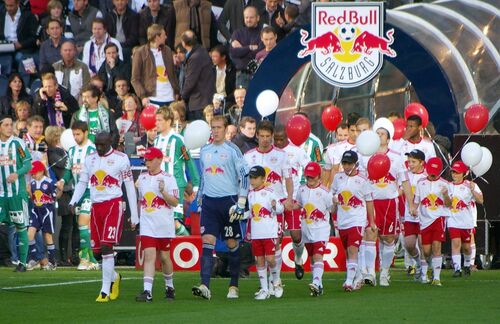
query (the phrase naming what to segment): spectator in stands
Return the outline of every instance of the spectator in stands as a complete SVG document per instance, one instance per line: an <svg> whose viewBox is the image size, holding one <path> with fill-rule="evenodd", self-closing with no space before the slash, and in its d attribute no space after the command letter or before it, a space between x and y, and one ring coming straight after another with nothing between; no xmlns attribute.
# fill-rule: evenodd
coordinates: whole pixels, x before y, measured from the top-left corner
<svg viewBox="0 0 500 324"><path fill-rule="evenodd" d="M236 70L232 64L229 59L229 55L227 47L220 45L216 45L210 53L213 65L216 72L216 93L224 96L227 106L231 106L234 102L234 91L236 87Z"/></svg>
<svg viewBox="0 0 500 324"><path fill-rule="evenodd" d="M174 61L174 68L178 79L180 90L182 91L183 86L184 82L185 70L185 63L187 51L186 50L182 45L183 44L177 44L175 48Z"/></svg>
<svg viewBox="0 0 500 324"><path fill-rule="evenodd" d="M42 42L50 38L50 34L48 29L50 20L59 20L61 23L61 33L64 32L64 27L66 18L64 15L64 10L63 5L61 1L55 0L48 1L46 14L40 21L40 26L38 36L39 40Z"/></svg>
<svg viewBox="0 0 500 324"><path fill-rule="evenodd" d="M244 17L243 12L246 7L251 6L257 8L257 11L260 12L264 9L265 5L262 0L227 0L224 5L223 11L219 17L218 22L218 26L221 33L226 38L227 42L230 42L232 34L237 30L245 27L244 21ZM226 26L229 21L229 27Z"/></svg>
<svg viewBox="0 0 500 324"><path fill-rule="evenodd" d="M241 119L239 126L239 133L233 138L232 142L241 150L242 154L244 154L248 151L258 146L258 143L255 137L256 129L256 120L251 117L246 116Z"/></svg>
<svg viewBox="0 0 500 324"><path fill-rule="evenodd" d="M0 8L0 41L8 42L14 45L11 52L5 52L0 54L0 65L1 67L0 76L6 79L12 72L15 67L19 72L25 84L29 85L30 74L35 72L33 66L26 70L23 60L31 58L37 61L36 46L36 35L38 26L38 22L33 14L26 10L21 10L19 4L19 0L4 0L4 8Z"/></svg>
<svg viewBox="0 0 500 324"><path fill-rule="evenodd" d="M232 61L234 64L237 71L236 74L236 87L243 87L247 88L251 77L251 73L248 69L248 64L263 47L263 45L260 40L260 35L259 16L256 8L251 6L244 9L244 15L245 27L244 27L233 32L230 51Z"/></svg>
<svg viewBox="0 0 500 324"><path fill-rule="evenodd" d="M89 84L93 85L98 88L101 94L99 100L99 101L102 105L108 109L109 109L109 104L104 90L105 84L104 80L98 75L95 75L90 79Z"/></svg>
<svg viewBox="0 0 500 324"><path fill-rule="evenodd" d="M262 62L267 56L272 49L276 46L277 40L277 36L276 32L273 27L269 26L267 26L262 29L261 34L261 40L264 45L264 49L263 49L256 54L256 59L258 63L259 64L263 63Z"/></svg>
<svg viewBox="0 0 500 324"><path fill-rule="evenodd" d="M147 6L139 12L139 42L142 46L149 42L148 31L149 27L154 24L161 25L165 31L166 35L166 42L164 41L171 49L174 49L175 31L175 13L173 8L171 5L165 6L160 5L160 0L147 0Z"/></svg>
<svg viewBox="0 0 500 324"><path fill-rule="evenodd" d="M6 115L14 117L15 107L17 102L22 101L28 101L31 105L32 101L31 96L27 93L25 85L23 80L20 74L16 73L12 73L8 80L8 85L5 96L0 97L0 111L2 115Z"/></svg>
<svg viewBox="0 0 500 324"><path fill-rule="evenodd" d="M119 53L118 46L113 43L109 43L104 47L105 59L99 70L98 74L105 84L105 92L109 97L109 92L113 90L114 82L116 77L120 76L130 81L131 73L131 66L129 62L125 62L119 58L118 53Z"/></svg>
<svg viewBox="0 0 500 324"><path fill-rule="evenodd" d="M84 45L92 36L92 23L95 18L103 18L102 13L96 8L88 4L88 0L73 0L73 10L69 12L66 20L65 37L69 39L74 39L78 53L82 53Z"/></svg>
<svg viewBox="0 0 500 324"><path fill-rule="evenodd" d="M92 35L89 40L85 43L83 51L83 57L82 61L88 66L91 76L96 75L99 70L101 66L106 60L105 54L105 50L106 45L112 43L116 45L118 49L118 55L121 60L123 60L123 55L120 43L119 41L113 38L107 33L106 24L103 18L95 18L92 23Z"/></svg>
<svg viewBox="0 0 500 324"><path fill-rule="evenodd" d="M27 120L18 120L14 122L13 127L14 131L14 135L24 140L27 132Z"/></svg>
<svg viewBox="0 0 500 324"><path fill-rule="evenodd" d="M394 111L390 111L387 117L391 122L393 122L397 119L402 118L402 117L401 113Z"/></svg>
<svg viewBox="0 0 500 324"><path fill-rule="evenodd" d="M283 28L286 25L284 9L278 5L279 0L265 0L265 9L260 12L260 24L267 25L273 27L276 32L277 36L277 40L280 41L286 34Z"/></svg>
<svg viewBox="0 0 500 324"><path fill-rule="evenodd" d="M132 52L132 48L139 45L139 15L128 7L128 0L113 0L113 4L114 8L106 14L106 20L109 34L120 42L123 53L123 59L129 63Z"/></svg>
<svg viewBox="0 0 500 324"><path fill-rule="evenodd" d="M148 44L142 46L137 49L133 56L131 82L136 94L140 97L144 107L150 103L160 106L167 105L174 101L179 93L179 88L177 78L174 71L173 58L173 54L169 47L165 45L166 33L162 26L158 24L153 24L148 29Z"/></svg>
<svg viewBox="0 0 500 324"><path fill-rule="evenodd" d="M155 128L149 130L148 129L142 137L139 143L137 143L138 147L138 151L140 147L144 148L144 149L148 147L153 147L154 145L155 138L157 137L157 132Z"/></svg>
<svg viewBox="0 0 500 324"><path fill-rule="evenodd" d="M14 120L19 121L27 121L28 119L31 115L31 104L26 101L22 100L18 102L17 101L15 108L15 113Z"/></svg>
<svg viewBox="0 0 500 324"><path fill-rule="evenodd" d="M26 144L31 154L32 161L42 161L47 166L47 149L48 147L43 134L44 126L44 118L38 115L34 115L27 119L27 133L25 139Z"/></svg>
<svg viewBox="0 0 500 324"><path fill-rule="evenodd" d="M47 120L47 126L62 126L68 128L70 125L71 117L74 112L78 110L78 103L74 97L64 87L60 87L54 74L50 73L47 73L42 76L42 86L36 94L33 105L33 112L35 115L46 116Z"/></svg>
<svg viewBox="0 0 500 324"><path fill-rule="evenodd" d="M215 91L215 72L212 67L212 62L206 49L199 45L196 37L193 31L187 30L181 36L182 45L188 52L185 65L185 77L184 86L181 93L182 99L186 102L187 108L187 119L190 121L203 118L202 111L206 106L212 102L212 98Z"/></svg>
<svg viewBox="0 0 500 324"><path fill-rule="evenodd" d="M231 124L229 124L226 129L226 133L225 136L226 141L232 141L237 134L237 128L235 125Z"/></svg>
<svg viewBox="0 0 500 324"><path fill-rule="evenodd" d="M211 125L211 122L214 116L214 107L211 103L210 105L208 105L203 109L203 113L204 119L208 124L209 125Z"/></svg>
<svg viewBox="0 0 500 324"><path fill-rule="evenodd" d="M132 94L125 97L123 103L123 114L120 118L116 120L116 123L119 134L119 142L118 149L123 151L123 148L125 144L125 133L132 133L134 137L134 144L137 144L141 139L145 132L145 130L139 120L140 114L140 101L137 96Z"/></svg>
<svg viewBox="0 0 500 324"><path fill-rule="evenodd" d="M128 80L120 76L115 79L114 86L114 91L107 94L108 98L108 102L110 111L112 112L116 119L122 116L122 102L126 95L130 94L130 87L129 80Z"/></svg>
<svg viewBox="0 0 500 324"><path fill-rule="evenodd" d="M83 104L80 109L73 115L72 120L73 122L77 120L88 123L89 132L88 137L94 143L96 135L101 132L106 132L111 135L112 145L115 149L117 146L119 137L115 119L113 114L100 103L99 100L101 94L98 88L93 85L89 84L82 89L82 98Z"/></svg>
<svg viewBox="0 0 500 324"><path fill-rule="evenodd" d="M53 64L53 65L58 83L65 87L77 100L81 94L80 92L82 87L90 81L90 76L88 66L77 58L77 48L74 42L70 40L65 40L61 46L61 60Z"/></svg>
<svg viewBox="0 0 500 324"><path fill-rule="evenodd" d="M230 124L239 125L240 123L243 106L246 94L246 89L244 88L239 88L234 91L235 102L237 102L232 106L229 109L227 113L227 117L230 123Z"/></svg>
<svg viewBox="0 0 500 324"><path fill-rule="evenodd" d="M184 101L180 100L180 101L173 102L170 106L172 110L174 118L173 124L173 128L176 133L184 136L184 132L187 125L186 114L186 106Z"/></svg>
<svg viewBox="0 0 500 324"><path fill-rule="evenodd" d="M50 19L45 26L47 26L46 31L50 38L47 39L41 44L39 54L40 62L40 66L42 70L47 66L51 66L56 62L62 59L61 54L61 46L64 40L63 36L63 24L60 20L56 19Z"/></svg>
<svg viewBox="0 0 500 324"><path fill-rule="evenodd" d="M213 113L215 114L213 115L222 115L225 108L225 99L223 95L216 93L215 93L212 100L212 105L214 109Z"/></svg>
<svg viewBox="0 0 500 324"><path fill-rule="evenodd" d="M191 30L195 35L200 44L206 49L210 49L212 44L211 39L212 28L216 29L216 22L212 12L212 3L206 0L178 0L173 2L175 17L175 44L181 43L181 37L186 30Z"/></svg>
<svg viewBox="0 0 500 324"><path fill-rule="evenodd" d="M290 33L294 31L300 27L300 26L297 21L297 17L299 16L299 7L293 4L290 4L285 7L285 19L287 23L283 26L283 29L286 34Z"/></svg>

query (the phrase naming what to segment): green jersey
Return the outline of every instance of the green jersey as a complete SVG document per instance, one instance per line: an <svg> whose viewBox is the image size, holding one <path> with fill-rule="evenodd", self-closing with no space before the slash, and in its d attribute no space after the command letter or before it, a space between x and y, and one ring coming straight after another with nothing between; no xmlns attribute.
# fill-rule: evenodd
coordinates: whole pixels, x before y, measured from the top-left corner
<svg viewBox="0 0 500 324"><path fill-rule="evenodd" d="M12 136L5 142L0 141L0 170L1 174L0 193L0 197L6 198L7 197L19 197L17 196L25 197L27 196L25 176L31 168L31 154L23 141L19 138ZM7 179L12 173L17 173L17 180L11 183L7 183Z"/></svg>
<svg viewBox="0 0 500 324"><path fill-rule="evenodd" d="M95 142L95 137L96 135L102 128L100 124L100 120L99 118L98 111L96 110L89 110L88 113L89 118L88 116L89 136L88 134L89 138L92 142Z"/></svg>
<svg viewBox="0 0 500 324"><path fill-rule="evenodd" d="M323 145L318 137L311 133L309 137L304 144L300 146L305 150L311 161L316 162L323 166L324 162L323 157Z"/></svg>
<svg viewBox="0 0 500 324"><path fill-rule="evenodd" d="M159 134L154 141L154 146L162 151L164 156L162 166L162 170L174 176L179 188L183 188L187 186L186 169L187 165L193 187L198 187L200 179L199 176L198 171L190 155L183 142L183 137L175 133L173 129L166 135Z"/></svg>
<svg viewBox="0 0 500 324"><path fill-rule="evenodd" d="M68 152L68 156L65 167L66 171L63 178L66 183L67 183L72 179L75 186L78 183L80 174L83 168L86 157L96 150L95 146L89 139L86 144L82 146L76 145L70 148Z"/></svg>

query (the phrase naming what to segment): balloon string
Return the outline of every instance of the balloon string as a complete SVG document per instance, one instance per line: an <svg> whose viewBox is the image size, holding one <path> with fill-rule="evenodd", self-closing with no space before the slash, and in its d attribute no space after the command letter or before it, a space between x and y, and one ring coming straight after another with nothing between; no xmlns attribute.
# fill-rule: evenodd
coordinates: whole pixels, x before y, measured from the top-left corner
<svg viewBox="0 0 500 324"><path fill-rule="evenodd" d="M458 156L463 148L468 142L471 138L472 134L469 134L469 135L465 141L462 145L460 149L459 149L455 155L454 157L453 155L452 161L454 161L457 156Z"/></svg>
<svg viewBox="0 0 500 324"><path fill-rule="evenodd" d="M480 176L476 177L471 180L474 182L474 180L478 179L478 178L482 180L487 184L489 184L489 183L484 177Z"/></svg>

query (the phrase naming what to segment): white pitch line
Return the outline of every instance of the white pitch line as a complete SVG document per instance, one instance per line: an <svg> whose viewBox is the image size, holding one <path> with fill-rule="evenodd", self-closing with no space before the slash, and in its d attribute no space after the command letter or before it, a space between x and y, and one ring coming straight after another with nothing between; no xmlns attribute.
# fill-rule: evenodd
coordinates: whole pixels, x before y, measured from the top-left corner
<svg viewBox="0 0 500 324"><path fill-rule="evenodd" d="M41 284L28 285L11 287L2 287L1 290L13 290L31 288L41 288L46 287L61 286L79 284L98 282L101 282L101 279L95 279L93 280L83 280L77 281L61 282L57 283ZM141 277L142 278L137 277L138 278L122 278L122 280L133 280L144 279Z"/></svg>

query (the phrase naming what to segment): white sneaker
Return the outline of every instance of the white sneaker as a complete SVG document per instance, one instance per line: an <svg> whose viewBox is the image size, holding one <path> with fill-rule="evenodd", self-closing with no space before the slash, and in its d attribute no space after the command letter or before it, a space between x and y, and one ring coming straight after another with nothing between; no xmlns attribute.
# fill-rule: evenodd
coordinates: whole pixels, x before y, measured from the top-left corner
<svg viewBox="0 0 500 324"><path fill-rule="evenodd" d="M239 297L239 291L238 287L232 286L230 286L228 290L227 298L230 299L238 299Z"/></svg>
<svg viewBox="0 0 500 324"><path fill-rule="evenodd" d="M372 274L368 274L370 273L366 274L365 274L363 278L364 283L367 285L374 286L372 287L376 286L376 277Z"/></svg>
<svg viewBox="0 0 500 324"><path fill-rule="evenodd" d="M37 269L40 269L41 267L41 266L39 261L31 260L27 263L26 268L27 269L25 270L30 271Z"/></svg>
<svg viewBox="0 0 500 324"><path fill-rule="evenodd" d="M88 269L89 265L89 261L86 259L80 259L80 262L77 268L78 271L90 270Z"/></svg>
<svg viewBox="0 0 500 324"><path fill-rule="evenodd" d="M200 286L196 286L192 287L192 292L194 296L202 297L202 298L210 300L211 298L211 293L208 287L202 284Z"/></svg>
<svg viewBox="0 0 500 324"><path fill-rule="evenodd" d="M53 264L49 262L48 263L43 266L42 265L42 270L50 271L55 270L56 270L56 265Z"/></svg>
<svg viewBox="0 0 500 324"><path fill-rule="evenodd" d="M264 300L269 298L270 297L268 291L264 290L265 289L260 289L258 293L256 294L255 299L256 300Z"/></svg>
<svg viewBox="0 0 500 324"><path fill-rule="evenodd" d="M87 267L85 270L100 270L100 266L99 263L88 262Z"/></svg>
<svg viewBox="0 0 500 324"><path fill-rule="evenodd" d="M379 280L379 285L383 287L388 287L390 284L390 277L389 270L387 269L381 269Z"/></svg>
<svg viewBox="0 0 500 324"><path fill-rule="evenodd" d="M274 284L274 295L276 298L280 298L282 297L284 292L283 289L283 288L280 280L275 286Z"/></svg>
<svg viewBox="0 0 500 324"><path fill-rule="evenodd" d="M422 284L426 284L430 283L430 281L426 275L422 274L421 279L420 277L420 281Z"/></svg>
<svg viewBox="0 0 500 324"><path fill-rule="evenodd" d="M272 281L269 281L268 285L269 289L268 292L270 296L274 296L275 295L275 291L274 286Z"/></svg>

